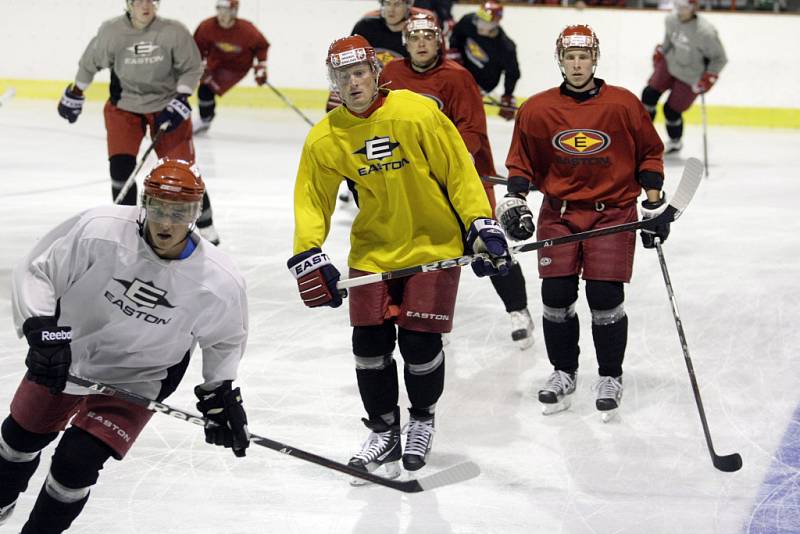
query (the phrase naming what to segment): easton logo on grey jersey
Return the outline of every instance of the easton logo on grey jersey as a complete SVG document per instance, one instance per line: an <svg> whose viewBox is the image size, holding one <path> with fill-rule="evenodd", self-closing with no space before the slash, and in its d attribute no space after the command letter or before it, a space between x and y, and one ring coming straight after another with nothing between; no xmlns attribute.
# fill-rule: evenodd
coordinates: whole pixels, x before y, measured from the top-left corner
<svg viewBox="0 0 800 534"><path fill-rule="evenodd" d="M124 57L124 64L132 64L136 65L141 64L149 64L158 63L164 60L164 55L153 55L156 50L160 48L160 45L157 45L149 41L140 41L125 49L132 53L134 57Z"/></svg>
<svg viewBox="0 0 800 534"><path fill-rule="evenodd" d="M129 305L121 298L106 289L105 298L127 316L143 320L151 324L168 324L172 318L166 318L160 317L140 308L154 309L159 306L171 309L175 307L165 298L167 291L157 287L151 282L145 282L136 278L132 281L113 278L126 289L122 295L135 304L136 308Z"/></svg>

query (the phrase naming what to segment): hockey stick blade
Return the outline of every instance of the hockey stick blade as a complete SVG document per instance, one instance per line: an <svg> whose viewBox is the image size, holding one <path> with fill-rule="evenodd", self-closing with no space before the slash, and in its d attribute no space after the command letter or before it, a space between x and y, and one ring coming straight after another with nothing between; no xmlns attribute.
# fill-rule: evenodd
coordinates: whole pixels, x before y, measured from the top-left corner
<svg viewBox="0 0 800 534"><path fill-rule="evenodd" d="M389 488L408 493L416 493L468 480L481 474L479 467L472 462L461 463L423 478L400 481L385 478L268 438L251 433L251 442L286 455L291 456L358 478ZM212 428L218 425L206 418L107 384L70 374L67 381L85 387L91 391L109 396L114 396L142 407L150 411L161 413L199 426Z"/></svg>
<svg viewBox="0 0 800 534"><path fill-rule="evenodd" d="M741 456L737 452L732 454L723 456L715 455L712 458L712 462L715 468L724 472L734 472L740 470L743 464Z"/></svg>

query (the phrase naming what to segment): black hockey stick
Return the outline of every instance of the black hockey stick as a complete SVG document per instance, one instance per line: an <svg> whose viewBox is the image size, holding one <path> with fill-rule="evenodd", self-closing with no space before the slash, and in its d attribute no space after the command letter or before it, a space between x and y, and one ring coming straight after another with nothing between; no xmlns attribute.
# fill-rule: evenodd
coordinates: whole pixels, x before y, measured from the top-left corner
<svg viewBox="0 0 800 534"><path fill-rule="evenodd" d="M147 148L138 165L128 178L120 191L114 199L114 204L118 204L123 200L135 181L135 179L151 152L155 147L161 136L169 126L169 121L161 124L155 135L152 139L151 145Z"/></svg>
<svg viewBox="0 0 800 534"><path fill-rule="evenodd" d="M286 105L292 109L307 123L312 127L314 126L314 123L298 108L281 92L269 82L266 82L266 84Z"/></svg>
<svg viewBox="0 0 800 534"><path fill-rule="evenodd" d="M464 462L427 476L421 478L402 481L389 479L375 475L277 441L251 433L251 442L284 454L294 457L358 478L386 487L407 493L417 493L468 480L480 474L479 466L471 461ZM161 413L204 427L214 428L217 424L206 418L156 401L122 389L70 374L68 378L69 382L85 387L91 391L119 398L154 412Z"/></svg>
<svg viewBox="0 0 800 534"><path fill-rule="evenodd" d="M626 231L633 231L675 221L684 211L693 197L703 175L702 163L697 158L689 158L686 163L681 180L666 208L656 217L608 227L595 229L554 238L523 244L510 249L512 254L532 251ZM410 276L414 274L445 269L460 266L466 266L479 259L489 260L487 253L478 253L406 268L341 280L336 284L340 292L349 288L387 280Z"/></svg>
<svg viewBox="0 0 800 534"><path fill-rule="evenodd" d="M510 108L515 110L519 110L519 106L509 106L503 104L491 95L487 93L483 96L489 100L484 100L483 103L485 105L489 105L499 107L505 107Z"/></svg>
<svg viewBox="0 0 800 534"><path fill-rule="evenodd" d="M737 453L721 456L716 453L714 449L700 393L693 366L688 350L688 346L679 314L675 297L665 261L660 240L656 237L655 242L661 269L669 298L679 338L692 387L708 449L711 456L714 467L725 472L733 472L739 470L742 466L742 457Z"/></svg>

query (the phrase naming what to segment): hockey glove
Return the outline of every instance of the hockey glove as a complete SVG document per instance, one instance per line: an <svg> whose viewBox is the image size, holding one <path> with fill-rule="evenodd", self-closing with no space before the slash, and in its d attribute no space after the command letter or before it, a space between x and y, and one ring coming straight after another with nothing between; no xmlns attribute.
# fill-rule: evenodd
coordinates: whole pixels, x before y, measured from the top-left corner
<svg viewBox="0 0 800 534"><path fill-rule="evenodd" d="M165 109L158 114L155 120L157 130L161 129L163 124L169 124L166 128L166 132L170 132L177 128L183 121L190 118L191 114L191 107L188 101L189 95L183 94L179 94L169 102Z"/></svg>
<svg viewBox="0 0 800 534"><path fill-rule="evenodd" d="M655 49L653 54L652 59L653 68L656 69L663 62L665 58L663 52L663 48L661 45L657 45Z"/></svg>
<svg viewBox="0 0 800 534"><path fill-rule="evenodd" d="M297 281L300 295L305 305L309 307L329 306L335 308L342 304L342 299L336 287L340 277L340 273L321 250L315 247L292 257L287 261L287 266Z"/></svg>
<svg viewBox="0 0 800 534"><path fill-rule="evenodd" d="M266 84L267 80L267 67L265 62L259 62L254 68L255 80L258 86L262 86Z"/></svg>
<svg viewBox="0 0 800 534"><path fill-rule="evenodd" d="M718 78L718 74L713 73L709 72L704 72L701 77L699 81L692 87L693 92L696 94L706 93L716 82Z"/></svg>
<svg viewBox="0 0 800 534"><path fill-rule="evenodd" d="M515 98L511 95L503 95L501 98L501 106L499 111L499 115L503 118L508 121L514 120L517 108L516 107L516 102Z"/></svg>
<svg viewBox="0 0 800 534"><path fill-rule="evenodd" d="M499 223L495 219L481 218L473 221L466 236L468 254L487 253L490 259L477 258L471 264L473 270L477 276L481 277L485 276L506 275L511 267L513 260L509 252L505 235Z"/></svg>
<svg viewBox="0 0 800 534"><path fill-rule="evenodd" d="M640 232L642 242L644 247L650 249L655 248L655 237L659 238L662 243L665 242L670 232L670 223L668 222L649 227L642 228ZM662 191L660 199L654 203L644 199L641 203L642 220L644 221L655 217L663 212L666 208L666 195Z"/></svg>
<svg viewBox="0 0 800 534"><path fill-rule="evenodd" d="M535 229L532 213L524 196L514 193L508 193L502 202L496 206L495 213L497 219L501 224L506 233L513 239L519 241L525 240L532 237Z"/></svg>
<svg viewBox="0 0 800 534"><path fill-rule="evenodd" d="M71 362L71 352L70 343L72 339L71 327L64 327L58 326L55 317L31 317L25 321L22 328L29 345L29 350L25 362L28 369L26 376L29 380L49 388L54 395L64 391Z"/></svg>
<svg viewBox="0 0 800 534"><path fill-rule="evenodd" d="M199 386L195 387L195 394L199 400L196 407L205 417L217 424L211 427L205 427L205 438L207 443L230 448L237 457L245 457L250 438L247 423L247 418L242 403L240 388L231 389L231 381L225 381L222 385L210 392L203 389Z"/></svg>
<svg viewBox="0 0 800 534"><path fill-rule="evenodd" d="M85 98L81 89L71 84L65 89L58 106L58 112L61 117L69 121L69 123L73 123L77 121L78 117L81 113Z"/></svg>

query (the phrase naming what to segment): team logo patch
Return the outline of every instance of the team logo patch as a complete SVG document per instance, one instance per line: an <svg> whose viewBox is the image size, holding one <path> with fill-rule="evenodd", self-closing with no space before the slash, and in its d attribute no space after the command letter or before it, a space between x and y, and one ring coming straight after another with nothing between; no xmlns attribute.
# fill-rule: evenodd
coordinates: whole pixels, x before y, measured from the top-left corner
<svg viewBox="0 0 800 534"><path fill-rule="evenodd" d="M126 49L132 52L136 56L149 56L153 54L160 46L148 41L143 41L134 44Z"/></svg>
<svg viewBox="0 0 800 534"><path fill-rule="evenodd" d="M169 308L175 308L165 298L167 291L157 287L151 282L146 282L136 279L129 281L115 278L115 280L127 289L123 295L140 307L154 308L159 305Z"/></svg>
<svg viewBox="0 0 800 534"><path fill-rule="evenodd" d="M482 68L484 64L488 63L489 59L489 56L477 42L471 38L466 39L465 53L470 61L476 65Z"/></svg>
<svg viewBox="0 0 800 534"><path fill-rule="evenodd" d="M387 136L385 137L375 137L372 139L366 141L364 146L352 153L355 154L363 154L368 161L373 160L380 160L392 156L394 149L401 145L396 142L392 142L390 138Z"/></svg>
<svg viewBox="0 0 800 534"><path fill-rule="evenodd" d="M233 54L237 54L242 52L242 48L234 43L222 42L216 42L215 47L224 53Z"/></svg>
<svg viewBox="0 0 800 534"><path fill-rule="evenodd" d="M552 259L548 257L542 257L539 261L540 266L545 267L549 266L552 262Z"/></svg>
<svg viewBox="0 0 800 534"><path fill-rule="evenodd" d="M555 148L565 153L573 155L586 155L599 153L609 147L611 143L610 136L604 132L598 130L586 129L570 129L557 134L552 138L552 143Z"/></svg>
<svg viewBox="0 0 800 534"><path fill-rule="evenodd" d="M389 62L395 59L403 57L401 55L396 53L390 50L386 49L375 49L376 56L381 65L385 65Z"/></svg>

